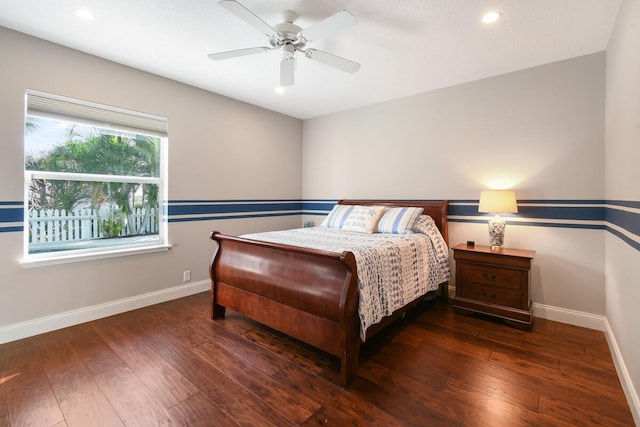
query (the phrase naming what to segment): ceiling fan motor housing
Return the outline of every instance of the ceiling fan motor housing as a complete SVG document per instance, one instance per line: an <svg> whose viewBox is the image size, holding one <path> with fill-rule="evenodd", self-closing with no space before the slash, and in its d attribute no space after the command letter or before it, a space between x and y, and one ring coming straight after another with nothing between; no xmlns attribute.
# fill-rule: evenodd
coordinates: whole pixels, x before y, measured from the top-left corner
<svg viewBox="0 0 640 427"><path fill-rule="evenodd" d="M284 22L274 25L274 29L278 32L270 40L270 44L274 47L280 47L284 45L292 45L300 49L306 45L306 41L299 39L298 35L303 29L293 23L299 16L293 11L288 10L283 12L282 13L282 18Z"/></svg>

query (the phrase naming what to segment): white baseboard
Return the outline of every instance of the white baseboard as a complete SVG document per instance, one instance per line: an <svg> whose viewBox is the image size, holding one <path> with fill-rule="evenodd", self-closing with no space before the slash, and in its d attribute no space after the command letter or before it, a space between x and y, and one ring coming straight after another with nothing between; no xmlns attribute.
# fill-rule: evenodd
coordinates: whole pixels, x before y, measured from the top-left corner
<svg viewBox="0 0 640 427"><path fill-rule="evenodd" d="M602 331L605 331L605 316L596 315L588 313L552 306L533 302L533 316L560 322ZM452 298L455 294L455 286L449 285L448 290L449 298Z"/></svg>
<svg viewBox="0 0 640 427"><path fill-rule="evenodd" d="M606 317L578 311L552 306L537 303L533 303L533 315L536 317L540 317L546 319L588 328L603 331L605 330L605 325Z"/></svg>
<svg viewBox="0 0 640 427"><path fill-rule="evenodd" d="M640 427L640 399L632 381L614 335L608 321L605 318L605 335L611 351L614 364L633 417L636 425Z"/></svg>
<svg viewBox="0 0 640 427"><path fill-rule="evenodd" d="M636 425L640 426L640 399L632 381L612 330L606 317L582 312L534 303L534 316L592 329L603 331L607 340L615 367Z"/></svg>
<svg viewBox="0 0 640 427"><path fill-rule="evenodd" d="M186 285L182 285L145 294L75 310L1 327L0 328L0 344L9 342L67 327L152 305L210 290L211 283L208 279Z"/></svg>

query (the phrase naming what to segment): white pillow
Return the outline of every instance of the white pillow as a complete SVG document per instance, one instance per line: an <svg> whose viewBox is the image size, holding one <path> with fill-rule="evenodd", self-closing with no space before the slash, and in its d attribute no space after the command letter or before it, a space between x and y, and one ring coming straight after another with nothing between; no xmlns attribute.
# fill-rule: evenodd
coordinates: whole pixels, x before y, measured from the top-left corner
<svg viewBox="0 0 640 427"><path fill-rule="evenodd" d="M414 225L418 218L422 213L424 209L417 207L393 207L391 208L387 208L377 226L376 232L381 233L406 234L411 234Z"/></svg>
<svg viewBox="0 0 640 427"><path fill-rule="evenodd" d="M321 225L330 228L341 228L344 222L351 212L354 209L355 205L344 205L336 204L332 209L332 210L324 220Z"/></svg>
<svg viewBox="0 0 640 427"><path fill-rule="evenodd" d="M343 223L342 230L366 233L373 233L376 229L378 223L386 208L383 206L364 206L356 205Z"/></svg>

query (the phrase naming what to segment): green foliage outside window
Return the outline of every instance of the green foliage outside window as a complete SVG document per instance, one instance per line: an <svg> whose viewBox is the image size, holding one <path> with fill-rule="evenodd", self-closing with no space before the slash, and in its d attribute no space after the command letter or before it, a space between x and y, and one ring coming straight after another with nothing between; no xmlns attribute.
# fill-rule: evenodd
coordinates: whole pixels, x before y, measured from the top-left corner
<svg viewBox="0 0 640 427"><path fill-rule="evenodd" d="M28 210L63 210L70 212L80 206L96 210L102 233L105 237L127 236L147 234L144 225L148 221L138 221L138 226L130 218L137 208L142 208L146 216L154 209L159 212L158 185L135 182L124 182L73 180L72 174L83 174L136 177L159 177L161 138L78 125L67 125L63 140L51 141L49 148L28 152L25 158L25 171L65 172L69 178L64 180L35 178L30 181L28 189ZM27 116L25 129L27 148L41 130L64 125L61 121Z"/></svg>

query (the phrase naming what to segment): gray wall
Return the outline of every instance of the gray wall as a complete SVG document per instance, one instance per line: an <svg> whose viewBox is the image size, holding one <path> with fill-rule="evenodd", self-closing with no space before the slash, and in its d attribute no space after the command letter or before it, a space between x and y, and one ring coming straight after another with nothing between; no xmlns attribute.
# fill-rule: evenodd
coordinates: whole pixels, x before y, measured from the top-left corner
<svg viewBox="0 0 640 427"><path fill-rule="evenodd" d="M26 89L33 89L168 117L169 135L168 195L170 200L283 199L299 200L301 196L301 155L302 121L107 61L15 32L0 27L0 51L2 55L0 80L0 201L23 201L23 168L24 98ZM40 332L50 324L52 328L209 288L207 267L215 247L207 235L214 229L235 234L252 231L299 226L299 215L270 218L181 222L169 223L169 241L174 247L166 252L24 269L22 264L23 232L0 232L0 342L20 337L22 333ZM192 270L192 281L184 285L181 277L184 270Z"/></svg>
<svg viewBox="0 0 640 427"><path fill-rule="evenodd" d="M305 199L374 198L477 200L481 190L489 188L513 188L519 200L604 199L604 109L605 53L599 53L353 110L304 121L303 170ZM512 222L507 226L505 246L536 250L532 287L533 301L540 306L538 312L556 308L603 316L605 312L604 289L604 231L570 228L522 226ZM469 240L488 245L487 223L450 223L450 241L452 245Z"/></svg>
<svg viewBox="0 0 640 427"><path fill-rule="evenodd" d="M638 166L640 155L640 1L624 0L607 51L606 110L606 143L605 147L606 171L606 199L611 200L623 200L636 202L632 207L624 208L624 212L634 212L637 219L640 212L640 170ZM606 238L606 310L612 346L617 355L613 360L624 360L624 364L617 363L622 383L631 399L636 423L640 425L640 400L637 393L640 384L640 243L635 248L609 232ZM639 240L636 219L636 231L635 242Z"/></svg>

